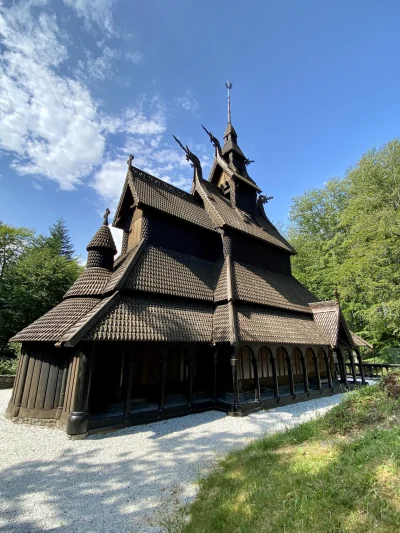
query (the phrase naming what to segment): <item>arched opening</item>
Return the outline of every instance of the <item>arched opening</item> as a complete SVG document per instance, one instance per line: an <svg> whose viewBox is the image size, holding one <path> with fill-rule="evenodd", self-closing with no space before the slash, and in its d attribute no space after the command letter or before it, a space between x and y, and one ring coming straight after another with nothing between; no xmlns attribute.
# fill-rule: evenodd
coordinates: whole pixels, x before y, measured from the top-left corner
<svg viewBox="0 0 400 533"><path fill-rule="evenodd" d="M259 375L261 395L262 399L270 399L279 396L278 377L276 370L276 365L271 350L266 346L262 346L259 351Z"/></svg>
<svg viewBox="0 0 400 533"><path fill-rule="evenodd" d="M295 386L295 390L298 392L304 392L308 393L309 391L308 373L306 361L300 348L294 346L292 353L293 370Z"/></svg>
<svg viewBox="0 0 400 533"><path fill-rule="evenodd" d="M257 364L254 353L250 346L245 345L240 347L239 351L238 372L238 376L240 399L241 402L252 401L255 399L259 400L259 390L258 371Z"/></svg>
<svg viewBox="0 0 400 533"><path fill-rule="evenodd" d="M334 369L333 366L333 359L329 353L324 349L321 346L318 350L319 368L320 368L321 382L322 388L331 389L333 386L332 377Z"/></svg>
<svg viewBox="0 0 400 533"><path fill-rule="evenodd" d="M306 354L307 370L309 381L310 390L322 390L321 380L320 367L320 363L319 358L312 348L308 347L306 350Z"/></svg>

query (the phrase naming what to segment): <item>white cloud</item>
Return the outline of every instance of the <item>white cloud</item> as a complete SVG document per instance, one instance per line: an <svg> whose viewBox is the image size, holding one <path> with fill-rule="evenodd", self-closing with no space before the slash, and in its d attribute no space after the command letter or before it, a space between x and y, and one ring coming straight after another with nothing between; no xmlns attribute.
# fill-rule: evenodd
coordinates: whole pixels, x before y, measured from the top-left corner
<svg viewBox="0 0 400 533"><path fill-rule="evenodd" d="M65 4L75 10L78 17L82 18L86 29L90 29L96 26L101 30L109 34L116 34L117 32L114 25L113 14L114 0L63 0Z"/></svg>
<svg viewBox="0 0 400 533"><path fill-rule="evenodd" d="M39 183L33 180L31 180L32 186L37 190L42 190L43 188Z"/></svg>
<svg viewBox="0 0 400 533"><path fill-rule="evenodd" d="M125 52L125 55L126 59L127 59L136 65L138 65L142 63L143 61L143 55L141 51L134 51L132 52Z"/></svg>
<svg viewBox="0 0 400 533"><path fill-rule="evenodd" d="M198 101L193 97L192 92L188 89L187 88L184 95L180 97L176 98L176 102L185 110L194 113L198 110L199 106Z"/></svg>
<svg viewBox="0 0 400 533"><path fill-rule="evenodd" d="M164 107L158 98L154 98L149 105L149 112L144 112L144 103L142 102L135 106L131 106L127 108L118 116L111 116L107 115L102 117L102 127L109 133L122 133L153 136L164 133L166 129L166 116Z"/></svg>
<svg viewBox="0 0 400 533"><path fill-rule="evenodd" d="M71 189L102 160L105 142L100 123L97 117L97 108L87 88L79 82L59 75L56 67L66 59L67 52L61 41L55 16L43 12L37 17L33 17L31 11L32 2L23 1L8 9L0 5L0 41L2 45L0 72L0 148L13 153L15 157L11 166L20 174L42 175L59 183L61 189Z"/></svg>

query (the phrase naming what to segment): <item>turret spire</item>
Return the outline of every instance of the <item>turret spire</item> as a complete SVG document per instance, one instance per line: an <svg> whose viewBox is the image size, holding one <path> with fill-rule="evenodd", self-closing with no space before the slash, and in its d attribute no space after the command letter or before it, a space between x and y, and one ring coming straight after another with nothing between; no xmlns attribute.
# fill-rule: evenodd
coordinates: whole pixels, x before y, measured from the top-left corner
<svg viewBox="0 0 400 533"><path fill-rule="evenodd" d="M230 90L232 89L233 85L233 84L228 81L225 84L225 85L227 89L228 97L228 124L232 123L231 122L231 115L230 96Z"/></svg>

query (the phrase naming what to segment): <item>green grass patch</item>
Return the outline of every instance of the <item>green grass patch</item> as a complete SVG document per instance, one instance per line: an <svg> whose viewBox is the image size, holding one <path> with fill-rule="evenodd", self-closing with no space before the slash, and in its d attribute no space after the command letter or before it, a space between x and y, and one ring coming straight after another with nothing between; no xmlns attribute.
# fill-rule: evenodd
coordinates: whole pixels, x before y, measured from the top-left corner
<svg viewBox="0 0 400 533"><path fill-rule="evenodd" d="M392 533L400 531L400 428L397 424L400 417L400 400L388 394L388 389L385 385L366 387L348 394L342 402L323 417L292 429L255 442L244 449L228 454L208 477L201 479L198 497L189 508L190 522L181 521L173 527L166 528L167 532L198 533L365 533L369 532Z"/></svg>

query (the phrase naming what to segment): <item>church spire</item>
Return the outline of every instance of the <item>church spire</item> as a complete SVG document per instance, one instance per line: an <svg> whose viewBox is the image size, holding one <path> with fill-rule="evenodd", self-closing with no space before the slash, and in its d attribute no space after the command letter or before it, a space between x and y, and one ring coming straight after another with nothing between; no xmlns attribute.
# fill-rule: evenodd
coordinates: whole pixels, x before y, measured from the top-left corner
<svg viewBox="0 0 400 533"><path fill-rule="evenodd" d="M228 81L225 83L226 89L227 87L228 99L228 124L231 123L231 114L230 97L230 90L232 89L233 85L233 84Z"/></svg>

